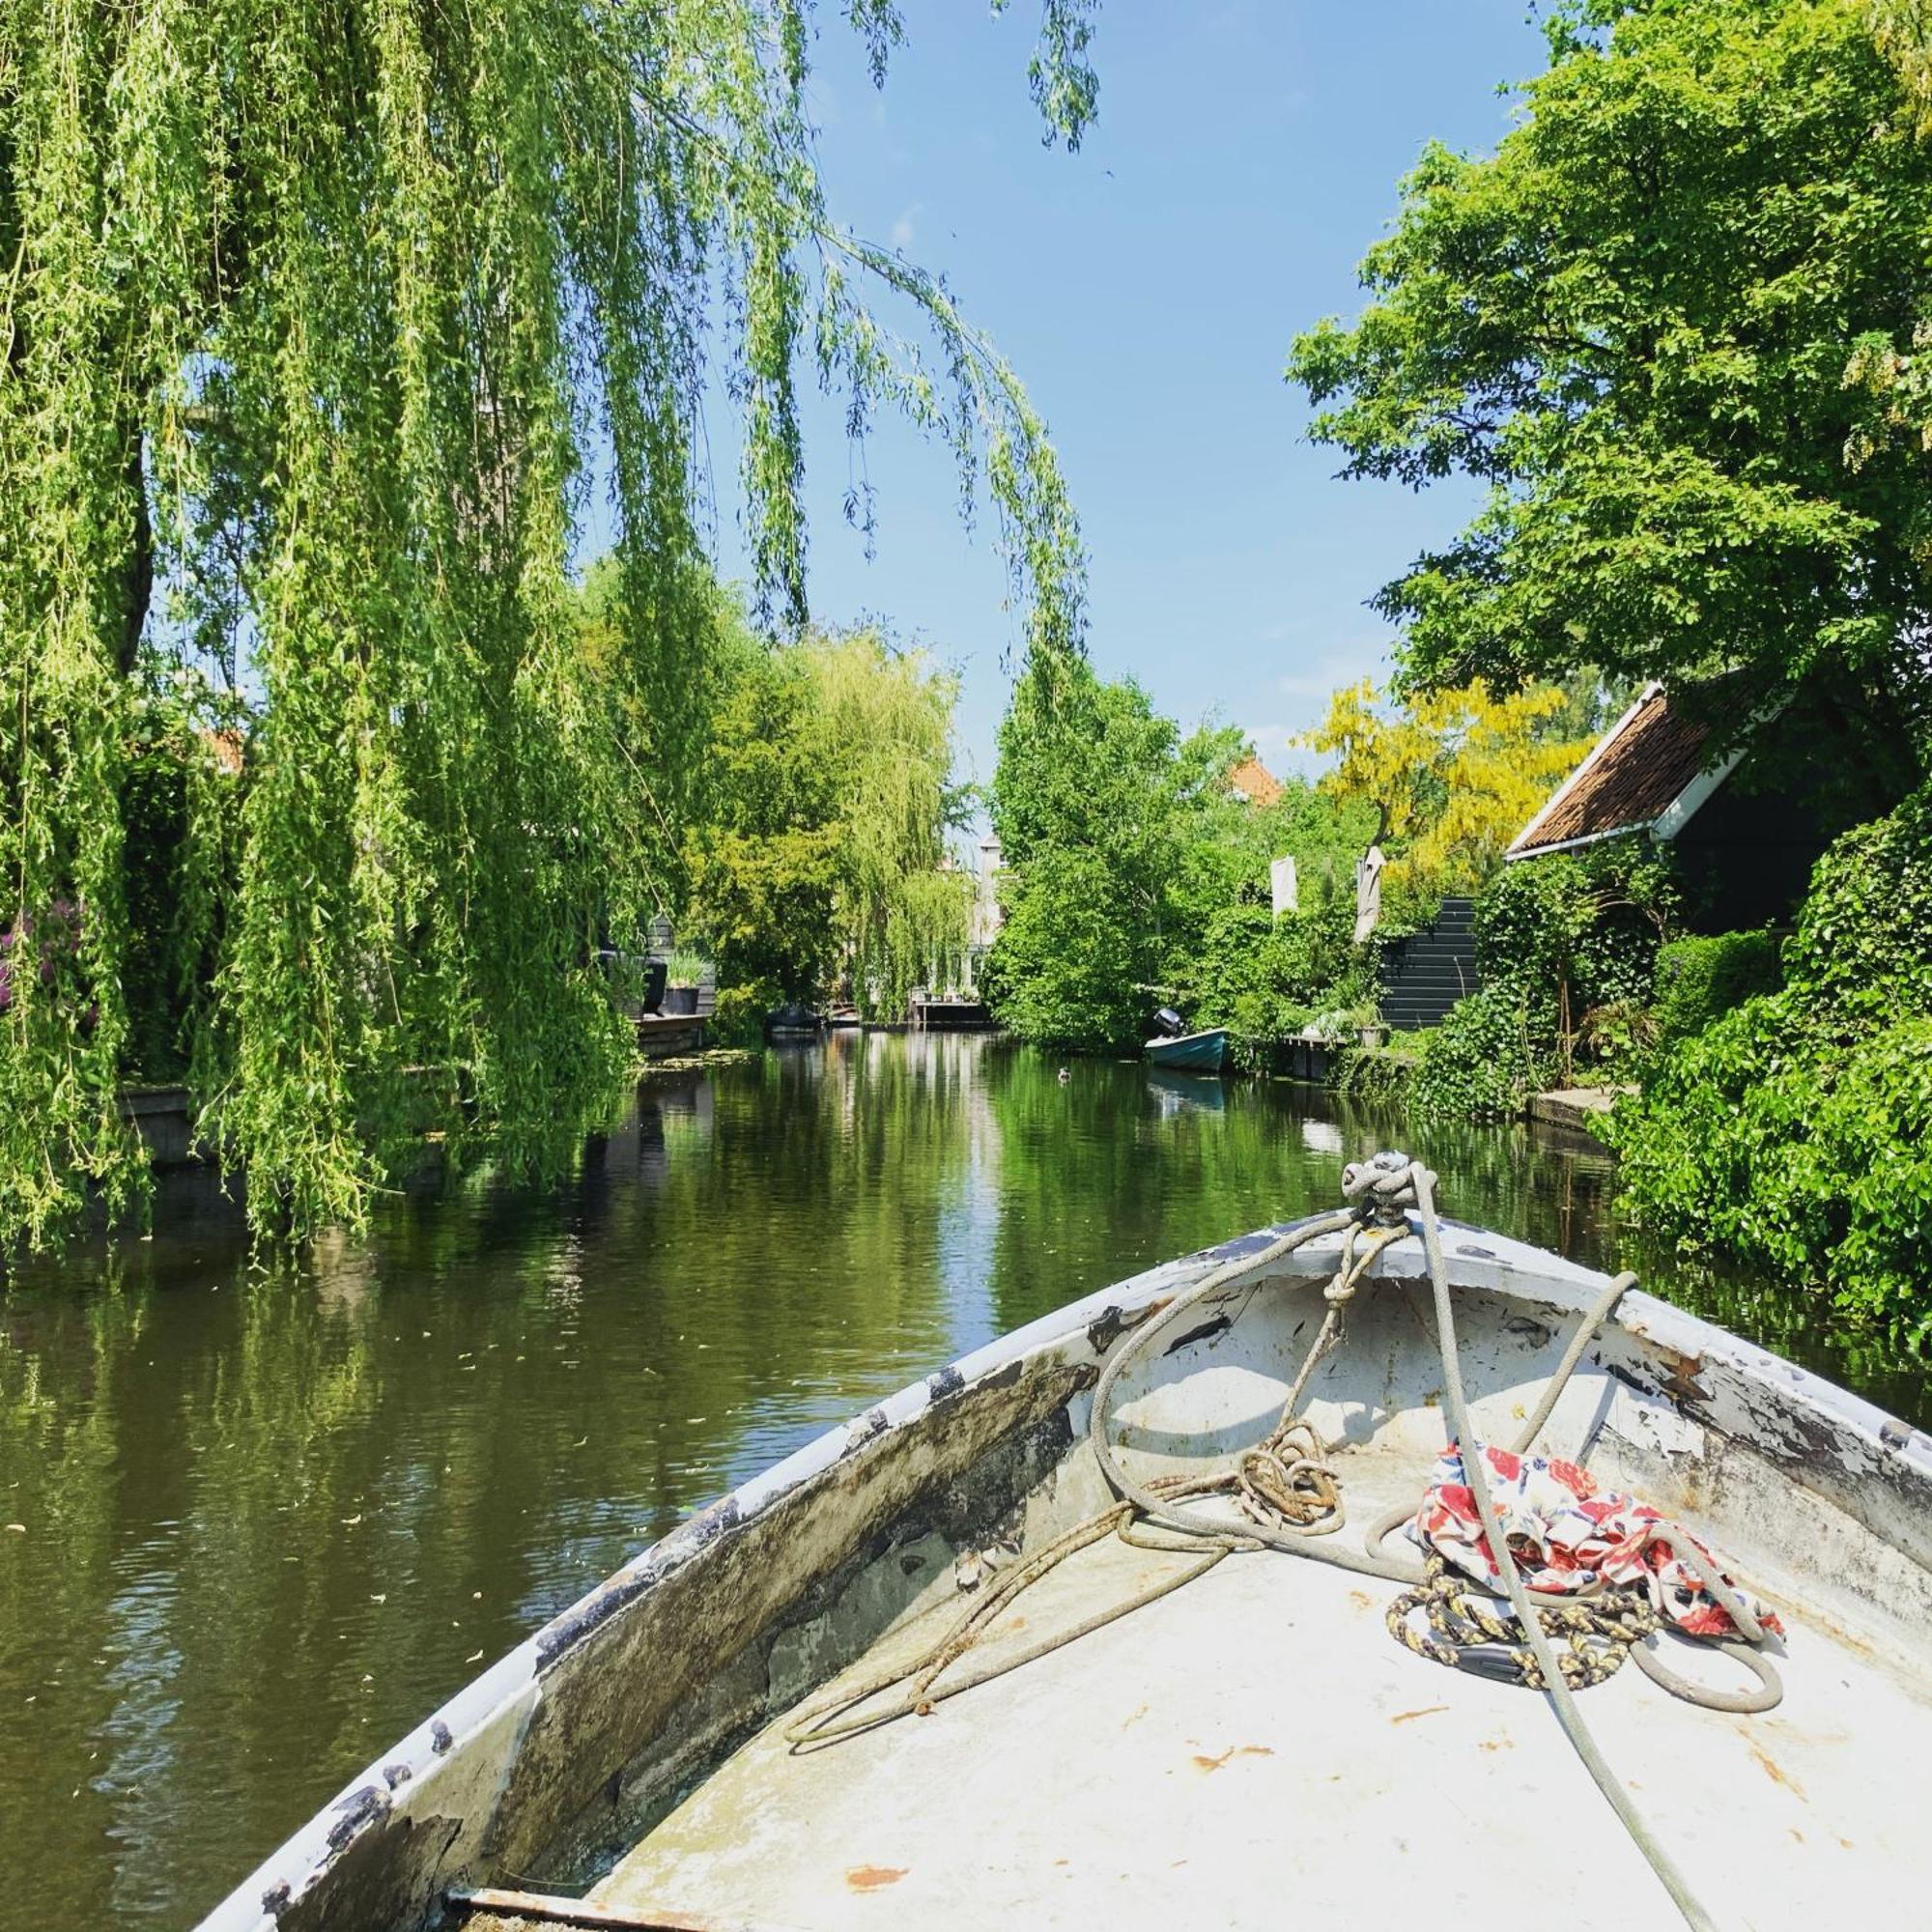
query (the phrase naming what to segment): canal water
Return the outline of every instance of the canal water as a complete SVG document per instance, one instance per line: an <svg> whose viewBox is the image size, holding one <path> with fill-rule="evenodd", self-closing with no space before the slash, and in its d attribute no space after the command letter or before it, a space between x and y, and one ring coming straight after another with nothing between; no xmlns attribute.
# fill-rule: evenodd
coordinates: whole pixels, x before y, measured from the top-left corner
<svg viewBox="0 0 1932 1932"><path fill-rule="evenodd" d="M206 1174L169 1181L150 1238L16 1272L0 1298L0 1929L131 1921L185 1927L352 1774L491 1660L694 1508L856 1408L1010 1326L1160 1259L1338 1202L1340 1168L1399 1130L1303 1087L1167 1077L1129 1064L1054 1061L987 1038L852 1035L744 1065L648 1079L628 1122L591 1144L568 1182L542 1193L483 1181L392 1203L366 1242L326 1241L282 1272L252 1266L237 1214ZM1630 1252L1607 1217L1608 1163L1590 1144L1492 1127L1420 1134L1412 1147L1440 1171L1444 1210L1601 1264L1631 1259L1647 1282L1923 1421L1924 1378L1820 1326L1804 1302Z"/></svg>

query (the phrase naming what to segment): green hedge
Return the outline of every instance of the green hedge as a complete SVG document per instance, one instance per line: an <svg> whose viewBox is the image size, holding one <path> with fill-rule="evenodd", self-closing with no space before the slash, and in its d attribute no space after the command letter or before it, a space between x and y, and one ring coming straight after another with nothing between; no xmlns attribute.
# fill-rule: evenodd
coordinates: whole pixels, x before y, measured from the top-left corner
<svg viewBox="0 0 1932 1932"><path fill-rule="evenodd" d="M1621 1154L1625 1207L1689 1245L1721 1249L1789 1279L1824 1286L1842 1307L1903 1320L1921 1333L1932 1328L1932 787L1882 819L1844 836L1821 860L1783 959L1786 982L1662 1050L1647 1068L1641 1093L1619 1103L1605 1130Z"/></svg>
<svg viewBox="0 0 1932 1932"><path fill-rule="evenodd" d="M1752 997L1777 990L1782 983L1781 944L1778 936L1766 928L1713 935L1684 937L1662 947L1658 954L1653 1016L1659 1042L1665 1043L1698 1033Z"/></svg>

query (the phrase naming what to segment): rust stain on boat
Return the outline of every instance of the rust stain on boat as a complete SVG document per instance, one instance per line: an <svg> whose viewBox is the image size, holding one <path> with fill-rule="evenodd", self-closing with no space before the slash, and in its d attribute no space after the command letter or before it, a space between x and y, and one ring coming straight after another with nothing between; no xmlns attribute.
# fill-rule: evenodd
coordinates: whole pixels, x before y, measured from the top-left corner
<svg viewBox="0 0 1932 1932"><path fill-rule="evenodd" d="M1205 1775L1221 1769L1234 1758L1239 1756L1271 1756L1275 1754L1271 1747L1251 1746L1232 1747L1215 1756L1196 1753L1192 1760L1197 1769Z"/></svg>
<svg viewBox="0 0 1932 1932"><path fill-rule="evenodd" d="M1790 1790L1800 1802L1808 1802L1802 1786L1782 1769L1776 1762L1763 1747L1753 1743L1750 1747L1751 1756L1773 1780Z"/></svg>
<svg viewBox="0 0 1932 1932"><path fill-rule="evenodd" d="M1663 1354L1669 1373L1662 1384L1662 1392L1679 1405L1686 1403L1709 1403L1709 1391L1695 1379L1704 1368L1703 1356L1660 1350Z"/></svg>
<svg viewBox="0 0 1932 1932"><path fill-rule="evenodd" d="M1445 1712L1451 1708L1446 1704L1440 1704L1434 1706L1421 1708L1395 1715L1390 1719L1391 1724L1399 1724L1421 1718Z"/></svg>
<svg viewBox="0 0 1932 1932"><path fill-rule="evenodd" d="M870 1891L895 1884L907 1875L908 1868L896 1868L867 1864L853 1867L846 1872L845 1879L849 1888L858 1891Z"/></svg>

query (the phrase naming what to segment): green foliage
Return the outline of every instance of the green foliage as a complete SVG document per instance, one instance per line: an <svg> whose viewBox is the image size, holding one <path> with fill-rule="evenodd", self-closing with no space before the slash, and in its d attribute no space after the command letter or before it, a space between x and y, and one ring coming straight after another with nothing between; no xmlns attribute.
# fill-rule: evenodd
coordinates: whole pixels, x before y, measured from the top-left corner
<svg viewBox="0 0 1932 1932"><path fill-rule="evenodd" d="M1027 1041L1054 1047L1127 1049L1143 1037L1151 999L1141 987L1153 963L1151 950L1135 922L1120 912L1120 881L1101 853L1077 847L1043 846L1035 853L1010 895L1009 915L981 972L981 988L1000 1024Z"/></svg>
<svg viewBox="0 0 1932 1932"><path fill-rule="evenodd" d="M1405 626L1404 670L1427 686L1489 677L1498 688L1588 667L1620 679L1663 675L1679 687L1727 661L1747 669L1750 692L1721 722L1732 724L1818 666L1877 747L1910 719L1924 752L1929 677L1916 641L1932 614L1932 450L1918 434L1860 438L1880 405L1845 369L1855 340L1868 358L1911 352L1932 295L1932 160L1895 73L1874 44L1861 0L1669 0L1669 5L1564 7L1552 16L1550 69L1520 89L1520 118L1491 157L1470 158L1432 147L1405 185L1401 218L1362 264L1370 304L1353 326L1328 320L1296 341L1288 371L1320 407L1313 435L1344 451L1346 474L1424 484L1461 471L1488 489L1487 502L1461 537L1383 588L1378 607Z"/></svg>
<svg viewBox="0 0 1932 1932"><path fill-rule="evenodd" d="M1424 1120L1496 1119L1520 1114L1527 1094L1546 1085L1553 1060L1553 1012L1551 1004L1513 978L1487 984L1457 1003L1440 1025L1424 1036L1421 1058L1410 1088L1410 1101Z"/></svg>
<svg viewBox="0 0 1932 1932"><path fill-rule="evenodd" d="M1844 1307L1915 1320L1923 1333L1926 1282L1932 1281L1932 1175L1925 1151L1932 1145L1932 793L1920 792L1886 819L1845 835L1821 860L1784 957L1784 983L1661 1050L1646 1069L1641 1093L1619 1103L1606 1129L1621 1156L1626 1204L1642 1218L1690 1245L1722 1248L1795 1280L1825 1285Z"/></svg>
<svg viewBox="0 0 1932 1932"><path fill-rule="evenodd" d="M867 1009L895 1018L907 1012L911 989L923 983L939 992L957 988L964 982L967 929L976 889L973 875L957 868L905 872L886 903L886 916L871 951L851 955Z"/></svg>
<svg viewBox="0 0 1932 1932"><path fill-rule="evenodd" d="M963 950L970 880L942 868L945 834L957 810L949 781L955 683L919 652L895 652L873 632L844 637L817 637L774 652L742 636L729 659L714 713L705 781L709 813L688 835L682 862L689 884L687 917L714 948L723 989L757 985L784 1001L814 1002L838 973L847 972L866 1009L902 1014L908 989L956 964Z"/></svg>
<svg viewBox="0 0 1932 1932"><path fill-rule="evenodd" d="M1411 1040L1406 1039L1402 1046L1364 1046L1356 1042L1340 1041L1330 1047L1330 1088L1353 1101L1379 1107L1392 1107L1409 1102L1420 1061Z"/></svg>
<svg viewBox="0 0 1932 1932"><path fill-rule="evenodd" d="M1228 1027L1239 1042L1272 1042L1300 1030L1320 1011L1350 1006L1370 992L1370 968L1366 952L1352 944L1354 914L1352 892L1345 892L1333 871L1319 871L1303 882L1301 909L1275 920L1258 894L1229 906L1210 920L1194 966L1195 1024Z"/></svg>
<svg viewBox="0 0 1932 1932"><path fill-rule="evenodd" d="M1240 751L1238 733L1199 731L1185 741L1133 682L1106 683L1081 668L1063 680L1029 675L1018 683L1000 733L990 810L1008 871L1004 895L1008 917L986 962L982 984L999 1022L1028 1039L1062 1046L1127 1048L1143 1037L1147 1015L1212 915L1233 894L1230 860L1209 834L1245 809L1226 793L1226 779Z"/></svg>
<svg viewBox="0 0 1932 1932"><path fill-rule="evenodd" d="M1615 1077L1633 1046L1630 1015L1649 1003L1658 950L1675 913L1677 896L1667 863L1643 840L1625 839L1506 867L1476 903L1474 924L1480 989L1457 1004L1426 1039L1413 1090L1414 1104L1425 1118L1490 1118L1519 1113L1529 1094L1551 1084L1571 1085L1582 1061L1595 1078Z"/></svg>
<svg viewBox="0 0 1932 1932"><path fill-rule="evenodd" d="M1852 830L1834 842L1815 867L1809 893L1785 952L1785 980L1850 1024L1864 1024L1906 1012L1932 1012L1932 787L1910 797L1886 817Z"/></svg>
<svg viewBox="0 0 1932 1932"><path fill-rule="evenodd" d="M1782 981L1781 943L1777 935L1764 928L1715 935L1690 935L1673 940L1660 951L1656 964L1654 1016L1659 1044L1698 1033L1750 998L1776 990Z"/></svg>
<svg viewBox="0 0 1932 1932"><path fill-rule="evenodd" d="M965 498L990 501L1035 661L1078 656L1082 551L1054 456L1017 381L934 276L833 224L816 176L808 108L810 3L611 8L564 0L432 9L370 0L331 8L158 4L104 11L26 0L0 13L0 682L3 925L25 948L69 905L80 913L47 975L20 974L0 1025L0 1239L54 1237L99 1180L115 1203L142 1178L113 1097L131 1058L161 1046L132 1013L159 903L128 837L183 837L171 865L201 899L177 917L214 951L210 992L186 1005L186 1056L204 1125L247 1171L250 1215L296 1228L364 1217L372 1189L413 1159L426 1116L455 1159L485 1144L513 1165L554 1162L627 1062L627 1037L595 959L601 938L626 949L661 899L682 895L673 862L701 795L709 724L690 689L715 621L694 433L713 384L742 401L744 521L760 617L795 627L805 612L799 363L846 395L852 433L894 408L952 452ZM154 819L128 781L157 689L192 729L246 697L246 778L234 842L204 850L201 813ZM1047 0L1031 75L1050 137L1076 141L1094 106L1087 0ZM608 486L615 548L584 609L568 576L593 472ZM795 924L813 853L775 854L743 895ZM890 0L847 8L880 72L902 29ZM866 303L883 289L914 327L904 338Z"/></svg>
<svg viewBox="0 0 1932 1932"><path fill-rule="evenodd" d="M1353 912L1341 888L1374 810L1361 803L1339 805L1293 781L1275 804L1258 809L1231 793L1228 777L1246 750L1238 731L1205 727L1185 736L1130 682L1107 684L1083 669L1055 683L1032 677L1018 685L1001 733L991 812L1009 870L1004 895L1009 916L981 978L998 1019L1023 1037L1060 1046L1127 1048L1142 1040L1153 1007L1176 1001L1201 1025L1225 1025L1262 1039L1298 1023L1319 994L1340 982L1344 1000L1360 992L1360 966L1349 943ZM1272 923L1265 897L1269 860L1288 852L1298 858L1306 913Z"/></svg>
<svg viewBox="0 0 1932 1932"><path fill-rule="evenodd" d="M857 1003L866 1013L902 1017L910 989L918 983L957 979L964 947L972 881L945 865L945 834L962 821L963 795L950 783L957 680L935 667L925 652L893 650L875 632L862 631L841 639L813 640L807 657L817 722L813 753L831 777L842 828L836 926Z"/></svg>

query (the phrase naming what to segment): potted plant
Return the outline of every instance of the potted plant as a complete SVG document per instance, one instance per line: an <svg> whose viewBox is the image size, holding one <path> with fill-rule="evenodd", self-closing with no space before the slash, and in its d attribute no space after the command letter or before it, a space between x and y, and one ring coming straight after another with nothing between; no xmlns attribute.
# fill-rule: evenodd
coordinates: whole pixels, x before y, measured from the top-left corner
<svg viewBox="0 0 1932 1932"><path fill-rule="evenodd" d="M699 979L705 963L699 955L689 949L673 948L667 958L667 980L661 1011L665 1016L693 1016L696 1014Z"/></svg>

